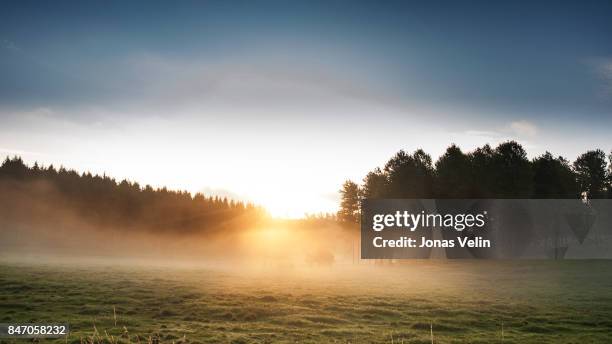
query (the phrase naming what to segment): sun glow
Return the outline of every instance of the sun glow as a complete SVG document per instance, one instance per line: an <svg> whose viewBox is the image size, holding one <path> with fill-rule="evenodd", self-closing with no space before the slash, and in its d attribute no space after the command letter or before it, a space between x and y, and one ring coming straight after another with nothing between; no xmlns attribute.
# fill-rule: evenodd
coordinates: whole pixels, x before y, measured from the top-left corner
<svg viewBox="0 0 612 344"><path fill-rule="evenodd" d="M300 251L295 249L303 246L300 234L294 230L290 230L286 227L281 226L277 224L275 225L270 224L267 226L253 229L243 234L243 249L257 257L288 259Z"/></svg>
<svg viewBox="0 0 612 344"><path fill-rule="evenodd" d="M321 204L324 203L328 203L323 199L318 199L315 197L308 197L307 194L301 194L305 196L301 199L299 195L292 195L280 192L276 194L267 194L259 199L257 202L264 206L273 217L278 218L288 218L292 219L304 217L307 214L312 214L321 212L321 209L330 209L331 212L336 205L330 202L332 204Z"/></svg>
<svg viewBox="0 0 612 344"><path fill-rule="evenodd" d="M335 212L338 206L339 195L326 190L335 190L341 182L300 168L296 166L278 166L279 162L269 162L265 163L253 163L253 167L246 176L220 177L217 179L228 178L226 188L235 192L237 198L263 206L274 218L300 218L308 214L313 214L323 212ZM225 180L220 181L225 185Z"/></svg>
<svg viewBox="0 0 612 344"><path fill-rule="evenodd" d="M198 193L253 203L265 207L273 217L288 218L302 218L306 213L335 212L338 205L338 197L335 192L347 176L346 171L359 171L364 169L346 167L338 168L336 156L328 152L329 142L314 142L310 144L311 150L305 150L301 142L288 133L264 135L259 131L234 130L220 135L224 128L212 127L198 117L185 115L178 122L153 118L122 122L122 130L112 134L92 128L79 126L71 129L79 134L79 138L87 137L86 144L77 141L74 135L63 135L61 141L44 142L35 137L30 137L26 145L13 144L16 148L23 146L23 157L29 164L62 165L78 171L110 176L118 180L126 179L156 188L166 187L171 190L185 190L194 195ZM63 133L66 129L54 122L50 125L54 132ZM45 147L42 154L26 154L26 151L37 151L36 147ZM61 151L62 157L47 153ZM171 163L161 157L173 157ZM221 148L217 142L224 142Z"/></svg>

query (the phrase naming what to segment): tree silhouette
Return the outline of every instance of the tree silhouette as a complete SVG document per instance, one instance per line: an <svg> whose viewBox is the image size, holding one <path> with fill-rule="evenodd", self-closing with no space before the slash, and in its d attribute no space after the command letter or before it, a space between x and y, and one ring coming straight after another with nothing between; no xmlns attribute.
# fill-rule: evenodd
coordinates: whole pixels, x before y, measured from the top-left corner
<svg viewBox="0 0 612 344"><path fill-rule="evenodd" d="M491 147L488 144L478 148L468 155L472 171L471 172L472 177L469 197L472 198L493 198L496 194L496 184L495 169L496 167L493 162L495 153Z"/></svg>
<svg viewBox="0 0 612 344"><path fill-rule="evenodd" d="M435 165L435 194L437 198L468 198L472 193L473 173L470 158L462 152L460 148L453 144L446 151L438 160Z"/></svg>
<svg viewBox="0 0 612 344"><path fill-rule="evenodd" d="M401 150L392 158L385 165L384 171L387 176L388 186L385 193L387 198L431 198L433 193L433 178L434 172L431 157L422 150L419 149L411 155Z"/></svg>
<svg viewBox="0 0 612 344"><path fill-rule="evenodd" d="M388 185L387 175L384 173L377 167L372 171L368 173L364 179L362 190L362 194L363 198L374 199L387 197L386 196Z"/></svg>
<svg viewBox="0 0 612 344"><path fill-rule="evenodd" d="M578 193L576 181L576 176L572 170L568 161L561 156L554 158L550 152L546 153L534 159L532 164L534 175L534 190L533 197L537 199L562 198L578 198Z"/></svg>
<svg viewBox="0 0 612 344"><path fill-rule="evenodd" d="M580 192L586 192L589 198L600 198L605 197L606 185L608 181L606 156L602 150L597 149L589 151L579 156L573 165L577 175L577 179Z"/></svg>
<svg viewBox="0 0 612 344"><path fill-rule="evenodd" d="M430 155L419 149L411 155L402 150L397 153L385 164L384 169L376 168L367 174L363 181L362 197L368 199L393 198L519 198L578 198L581 192L586 191L591 198L612 197L612 151L609 157L610 165L608 169L605 154L600 150L589 151L581 155L572 165L563 156L555 157L548 152L530 161L523 147L515 141L508 141L500 144L494 149L487 144L466 154L460 148L453 144L440 157L433 168Z"/></svg>
<svg viewBox="0 0 612 344"><path fill-rule="evenodd" d="M607 186L608 196L609 199L612 199L612 152L611 150L609 157L608 155L609 160L608 169L608 182Z"/></svg>
<svg viewBox="0 0 612 344"><path fill-rule="evenodd" d="M263 209L252 204L198 194L194 196L185 191L170 191L165 188L154 189L149 185L142 187L137 183L125 180L118 182L105 175L101 176L88 173L79 174L75 171L61 167L57 171L52 165L46 168L40 167L37 163L29 169L19 157L5 159L0 168L0 224L4 221L11 221L24 224L49 226L50 223L60 223L67 218L77 218L81 223L102 228L112 228L124 230L143 230L181 233L211 231L231 227L237 229L248 226L266 215Z"/></svg>
<svg viewBox="0 0 612 344"><path fill-rule="evenodd" d="M497 198L531 198L533 189L533 174L530 162L525 151L521 145L514 141L510 141L499 144L495 150L493 156L493 168L495 184L494 192Z"/></svg>
<svg viewBox="0 0 612 344"><path fill-rule="evenodd" d="M340 191L341 197L340 209L338 213L338 219L343 222L354 223L359 222L360 206L360 190L359 186L355 183L349 180L344 182Z"/></svg>

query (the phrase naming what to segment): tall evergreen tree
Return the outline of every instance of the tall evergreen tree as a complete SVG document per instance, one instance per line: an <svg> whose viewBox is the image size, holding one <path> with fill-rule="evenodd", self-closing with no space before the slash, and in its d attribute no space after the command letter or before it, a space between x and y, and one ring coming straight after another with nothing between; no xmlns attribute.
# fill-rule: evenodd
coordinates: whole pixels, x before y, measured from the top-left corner
<svg viewBox="0 0 612 344"><path fill-rule="evenodd" d="M364 179L362 190L362 194L363 198L370 199L385 198L387 193L388 185L387 187L388 182L386 174L377 167L372 171L368 173Z"/></svg>
<svg viewBox="0 0 612 344"><path fill-rule="evenodd" d="M360 218L360 190L359 186L355 183L347 179L340 190L341 196L340 210L338 212L338 217L340 221L345 222L351 223L355 223L359 222Z"/></svg>

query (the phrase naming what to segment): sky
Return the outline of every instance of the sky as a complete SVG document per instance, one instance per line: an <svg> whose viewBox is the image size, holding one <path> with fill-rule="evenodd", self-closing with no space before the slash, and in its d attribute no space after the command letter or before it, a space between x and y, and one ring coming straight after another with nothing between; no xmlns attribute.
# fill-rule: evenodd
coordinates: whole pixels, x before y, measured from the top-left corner
<svg viewBox="0 0 612 344"><path fill-rule="evenodd" d="M588 149L612 150L612 1L468 1L215 1L77 2L3 1L0 5L0 155L20 155L29 163L52 164L157 186L231 197L261 204L277 216L297 217L307 213L336 211L341 183L348 178L360 182L367 172L385 163L396 151L423 148L436 159L452 142L467 151L488 143L494 145L510 139L523 143L531 158L548 151L572 160Z"/></svg>

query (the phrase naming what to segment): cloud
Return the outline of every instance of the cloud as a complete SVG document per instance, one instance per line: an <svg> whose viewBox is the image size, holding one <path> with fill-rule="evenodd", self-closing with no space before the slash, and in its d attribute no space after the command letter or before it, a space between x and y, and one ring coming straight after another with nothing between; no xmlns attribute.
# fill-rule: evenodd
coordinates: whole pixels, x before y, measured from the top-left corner
<svg viewBox="0 0 612 344"><path fill-rule="evenodd" d="M518 120L510 123L504 127L498 127L497 129L487 130L469 130L462 133L464 137L471 142L495 144L514 139L519 138L524 142L527 142L527 139L535 137L538 133L538 129L536 125L526 120Z"/></svg>
<svg viewBox="0 0 612 344"><path fill-rule="evenodd" d="M526 120L518 120L520 121L515 121L510 123L510 129L517 135L523 137L533 137L538 134L538 129L536 125Z"/></svg>
<svg viewBox="0 0 612 344"><path fill-rule="evenodd" d="M15 43L9 40L5 39L0 39L0 49L4 49L13 52L20 52L21 50Z"/></svg>
<svg viewBox="0 0 612 344"><path fill-rule="evenodd" d="M474 137L492 139L498 140L502 138L502 134L496 131L478 130L468 130L464 132L467 136Z"/></svg>
<svg viewBox="0 0 612 344"><path fill-rule="evenodd" d="M601 91L599 95L606 98L612 96L612 58L595 58L587 60L587 64L590 68L594 75L601 83Z"/></svg>
<svg viewBox="0 0 612 344"><path fill-rule="evenodd" d="M599 68L600 75L603 80L604 84L604 90L605 94L610 95L612 95L612 59L609 59L608 61L602 62Z"/></svg>
<svg viewBox="0 0 612 344"><path fill-rule="evenodd" d="M315 65L304 62L268 61L255 58L246 63L240 60L228 59L224 61L170 58L153 54L130 56L120 67L125 71L120 83L130 85L129 89L139 89L139 93L135 95L128 91L125 92L132 100L135 96L146 102L153 101L155 107L174 106L178 104L184 106L207 107L214 106L248 108L261 108L267 110L274 108L284 111L297 107L318 109L357 103L368 102L379 105L388 103L390 99L380 90L356 76L321 65Z"/></svg>

